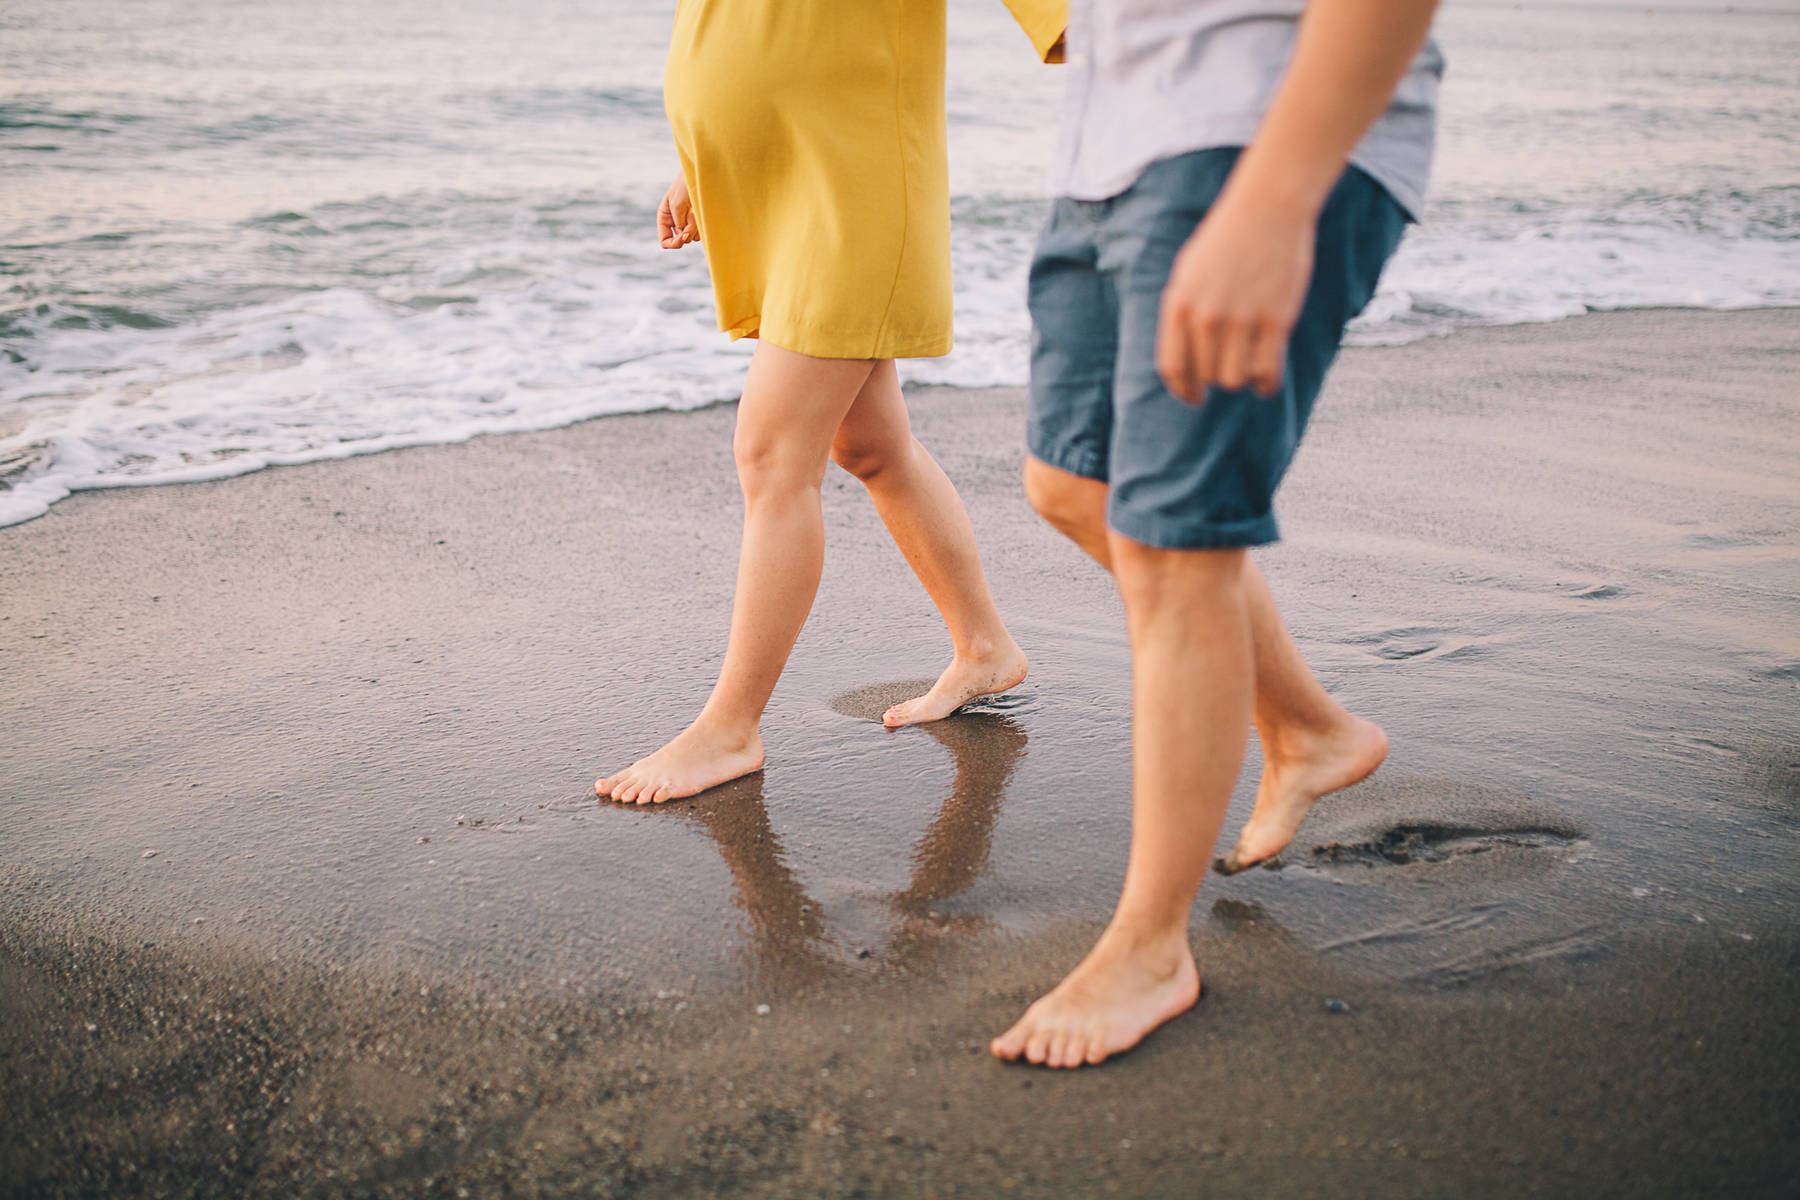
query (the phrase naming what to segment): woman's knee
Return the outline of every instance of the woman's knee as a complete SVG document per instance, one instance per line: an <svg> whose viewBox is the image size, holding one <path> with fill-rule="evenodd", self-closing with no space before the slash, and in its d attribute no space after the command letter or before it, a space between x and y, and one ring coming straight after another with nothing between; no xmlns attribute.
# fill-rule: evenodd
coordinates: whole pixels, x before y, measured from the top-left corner
<svg viewBox="0 0 1800 1200"><path fill-rule="evenodd" d="M913 440L909 434L903 439L860 436L840 429L831 446L831 457L841 468L864 483L868 483L900 462L913 448Z"/></svg>
<svg viewBox="0 0 1800 1200"><path fill-rule="evenodd" d="M777 430L748 427L740 423L733 437L733 455L741 487L747 499L772 492L801 488L817 489L823 481L825 463L822 455L811 453L795 438L783 435Z"/></svg>

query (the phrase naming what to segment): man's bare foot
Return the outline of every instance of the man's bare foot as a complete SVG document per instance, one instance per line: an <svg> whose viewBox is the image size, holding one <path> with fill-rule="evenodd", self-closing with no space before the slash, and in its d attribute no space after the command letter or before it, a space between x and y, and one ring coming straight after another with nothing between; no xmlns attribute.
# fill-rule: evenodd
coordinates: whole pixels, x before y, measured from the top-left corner
<svg viewBox="0 0 1800 1200"><path fill-rule="evenodd" d="M1183 929L1143 942L1109 927L1089 954L1056 988L1033 1004L1012 1028L992 1041L989 1048L996 1057L1055 1067L1074 1067L1097 1064L1136 1045L1147 1033L1195 1005L1201 991L1200 977Z"/></svg>
<svg viewBox="0 0 1800 1200"><path fill-rule="evenodd" d="M648 804L683 798L760 769L765 757L759 734L752 732L748 737L724 735L698 721L663 747L614 775L600 778L594 785L598 797L624 803Z"/></svg>
<svg viewBox="0 0 1800 1200"><path fill-rule="evenodd" d="M1228 876L1270 859L1288 845L1314 803L1322 796L1358 783L1376 771L1388 752L1388 738L1379 726L1346 713L1346 722L1330 734L1306 740L1298 753L1278 754L1265 745L1265 763L1253 812L1232 850L1215 861L1215 870Z"/></svg>
<svg viewBox="0 0 1800 1200"><path fill-rule="evenodd" d="M1018 685L1025 679L1028 669L1027 657L1017 644L1008 639L1005 645L992 653L966 656L959 654L925 695L891 706L882 717L884 726L895 728L941 720L979 696L1003 692Z"/></svg>

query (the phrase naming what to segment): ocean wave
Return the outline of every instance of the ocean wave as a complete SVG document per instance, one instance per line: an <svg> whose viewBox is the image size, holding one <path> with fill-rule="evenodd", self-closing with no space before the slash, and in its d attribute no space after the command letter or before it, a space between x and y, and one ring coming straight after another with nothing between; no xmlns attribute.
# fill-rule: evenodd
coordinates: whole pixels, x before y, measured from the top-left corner
<svg viewBox="0 0 1800 1200"><path fill-rule="evenodd" d="M654 205L675 164L659 94L668 12L619 0L554 10L403 0L375 6L328 0L325 13L266 0L161 0L118 7L26 0L0 58L24 82L0 111L0 524L28 519L73 490L217 478L260 468L732 399L751 349L716 332L701 253L654 246ZM1438 22L1450 61L1437 171L1425 223L1411 230L1349 341L1385 345L1466 329L1632 307L1734 308L1800 304L1800 187L1792 178L1791 20L1777 16L1660 14L1655 24L1574 11L1448 6ZM952 0L948 100L957 347L948 357L903 364L909 383L1019 386L1029 370L1025 270L1048 203L1034 196L1053 141L1060 73L1038 65L999 4Z"/></svg>
<svg viewBox="0 0 1800 1200"><path fill-rule="evenodd" d="M238 269L182 281L171 261L195 250L181 231L84 239L88 253L125 255L116 296L41 298L0 312L0 525L28 520L74 490L220 478L262 468L560 425L620 412L694 407L735 397L750 348L715 332L703 258L655 250L638 199L589 193L530 198L431 193L270 212L240 222L221 254ZM1396 344L1472 326L1555 320L1584 312L1639 307L1739 308L1800 303L1800 238L1745 235L1747 211L1772 232L1783 229L1767 196L1730 199L1741 215L1713 220L1645 220L1671 206L1645 201L1636 220L1529 213L1444 214L1411 232L1349 340L1358 345ZM976 387L1023 385L1029 365L1024 273L1046 202L1020 197L959 197L954 206L957 347L948 357L903 364L908 382ZM7 250L50 271L79 249L65 243Z"/></svg>

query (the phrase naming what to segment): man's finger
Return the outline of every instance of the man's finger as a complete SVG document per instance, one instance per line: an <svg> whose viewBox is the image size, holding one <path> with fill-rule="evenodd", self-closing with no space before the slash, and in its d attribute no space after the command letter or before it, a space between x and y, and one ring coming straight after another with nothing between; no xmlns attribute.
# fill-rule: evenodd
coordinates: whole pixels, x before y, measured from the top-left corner
<svg viewBox="0 0 1800 1200"><path fill-rule="evenodd" d="M1186 389L1178 394L1188 403L1196 405L1204 403L1209 387L1217 381L1221 325L1216 318L1191 313L1184 322L1187 332L1187 353L1189 372Z"/></svg>
<svg viewBox="0 0 1800 1200"><path fill-rule="evenodd" d="M1240 390L1246 385L1251 354L1251 343L1254 327L1246 323L1229 320L1221 324L1216 350L1216 373L1212 381L1225 390Z"/></svg>
<svg viewBox="0 0 1800 1200"><path fill-rule="evenodd" d="M1291 330L1287 324L1266 324L1259 329L1252 347L1248 372L1250 385L1262 396L1271 397L1279 390L1284 372L1286 350Z"/></svg>
<svg viewBox="0 0 1800 1200"><path fill-rule="evenodd" d="M1184 399L1189 398L1193 385L1187 326L1184 313L1178 306L1165 304L1159 318L1155 357L1158 372L1165 386L1175 395Z"/></svg>

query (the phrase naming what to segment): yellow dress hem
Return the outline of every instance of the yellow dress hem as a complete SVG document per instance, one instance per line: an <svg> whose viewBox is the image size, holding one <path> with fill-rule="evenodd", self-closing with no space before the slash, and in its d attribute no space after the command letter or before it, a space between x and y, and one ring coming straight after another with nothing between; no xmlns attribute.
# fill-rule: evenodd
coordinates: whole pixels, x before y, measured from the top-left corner
<svg viewBox="0 0 1800 1200"><path fill-rule="evenodd" d="M942 357L951 351L954 337L950 332L898 333L891 331L878 334L850 332L836 326L829 328L789 322L762 322L760 318L749 318L733 324L721 324L720 328L734 341L744 338L756 338L793 352L817 358L862 360Z"/></svg>

